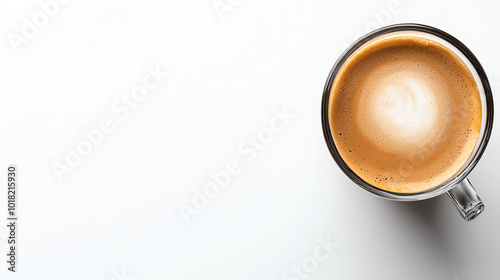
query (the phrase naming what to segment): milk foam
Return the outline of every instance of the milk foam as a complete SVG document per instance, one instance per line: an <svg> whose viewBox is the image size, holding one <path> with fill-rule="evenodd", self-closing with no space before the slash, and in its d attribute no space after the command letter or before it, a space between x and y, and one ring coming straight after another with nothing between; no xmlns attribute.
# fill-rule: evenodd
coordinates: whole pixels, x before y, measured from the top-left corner
<svg viewBox="0 0 500 280"><path fill-rule="evenodd" d="M385 74L383 78L366 82L361 90L367 93L359 100L362 104L358 121L362 130L374 143L379 149L392 152L396 149L399 153L403 145L407 146L416 142L420 142L434 138L443 119L440 115L439 96L436 88L429 87L429 79L410 71L397 71ZM399 146L387 145L388 141Z"/></svg>

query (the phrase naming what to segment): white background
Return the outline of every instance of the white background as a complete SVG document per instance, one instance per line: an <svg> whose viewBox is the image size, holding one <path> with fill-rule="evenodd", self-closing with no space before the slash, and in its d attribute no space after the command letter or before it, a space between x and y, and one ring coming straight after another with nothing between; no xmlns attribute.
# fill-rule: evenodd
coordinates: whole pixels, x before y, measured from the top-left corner
<svg viewBox="0 0 500 280"><path fill-rule="evenodd" d="M0 125L2 133L0 145L1 192L0 199L0 279L144 280L161 279L284 279L285 272L313 257L319 239L329 238L339 246L307 276L311 279L498 279L500 198L500 142L497 122L485 155L469 177L487 206L485 212L470 224L464 221L446 196L416 203L397 203L374 197L351 183L334 163L323 140L320 116L321 94L327 75L342 49L362 33L383 25L405 22L429 24L449 32L467 45L477 56L494 85L494 93L500 89L499 8L493 1L397 1L397 12L387 10L390 1L220 1L232 8L220 15L214 7L217 1L69 1L15 51L8 34L22 35L24 20L42 10L38 1L0 1ZM19 169L18 273L6 271L6 167L13 162ZM68 147L74 147L84 139L83 130L95 129L105 117L114 121L114 130L59 182L53 167L54 162L64 163ZM231 160L240 163L240 173L187 224L178 207L191 204L196 192L212 181L209 172L220 172ZM111 110L111 103L128 94L147 74L146 68L158 66L172 76L153 91L124 119ZM275 111L285 107L295 118L250 160L237 147L269 126Z"/></svg>

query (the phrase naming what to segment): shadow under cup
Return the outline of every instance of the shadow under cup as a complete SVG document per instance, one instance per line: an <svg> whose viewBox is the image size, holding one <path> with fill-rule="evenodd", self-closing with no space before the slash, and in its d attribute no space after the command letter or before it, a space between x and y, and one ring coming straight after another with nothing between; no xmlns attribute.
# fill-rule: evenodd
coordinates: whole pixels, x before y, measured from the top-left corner
<svg viewBox="0 0 500 280"><path fill-rule="evenodd" d="M362 37L352 44L337 60L328 76L323 94L321 111L323 132L328 147L334 159L343 172L356 184L367 191L380 197L397 201L417 201L431 198L447 192L465 220L470 221L479 215L484 209L484 205L468 180L467 176L475 166L484 152L490 137L493 121L493 99L491 89L486 74L474 54L461 42L447 33L434 27L418 24L397 24L378 29ZM339 71L343 65L355 51L381 38L393 36L409 35L426 38L438 42L451 50L462 59L472 73L480 94L482 111L481 130L478 140L472 153L466 162L459 171L443 183L428 190L412 193L400 193L387 191L376 187L368 183L351 170L341 156L335 144L330 127L328 116L332 85Z"/></svg>

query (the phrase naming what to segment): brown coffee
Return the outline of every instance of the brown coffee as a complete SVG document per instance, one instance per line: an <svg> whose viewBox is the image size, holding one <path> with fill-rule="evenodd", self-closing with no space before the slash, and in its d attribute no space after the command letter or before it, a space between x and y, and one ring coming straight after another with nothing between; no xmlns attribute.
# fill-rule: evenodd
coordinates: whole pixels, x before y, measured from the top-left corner
<svg viewBox="0 0 500 280"><path fill-rule="evenodd" d="M448 180L462 168L473 151L480 133L482 113L480 94L473 76L466 64L452 51L436 41L415 36L402 35L393 37L386 37L357 50L341 68L332 86L329 108L329 123L337 149L349 168L369 184L388 191L404 193L418 192L435 187Z"/></svg>

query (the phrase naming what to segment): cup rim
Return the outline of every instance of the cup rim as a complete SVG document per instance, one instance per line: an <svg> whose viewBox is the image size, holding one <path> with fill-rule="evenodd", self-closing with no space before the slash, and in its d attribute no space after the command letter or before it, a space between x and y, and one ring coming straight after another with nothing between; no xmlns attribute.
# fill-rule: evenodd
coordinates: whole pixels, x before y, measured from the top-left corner
<svg viewBox="0 0 500 280"><path fill-rule="evenodd" d="M363 36L350 45L340 56L333 66L327 78L323 92L321 114L323 132L327 146L333 158L344 173L352 181L365 190L377 196L392 200L403 201L414 201L432 198L450 190L467 177L476 165L481 157L489 141L493 124L493 99L490 84L483 68L474 54L460 41L451 35L437 28L426 25L414 23L402 23L387 26L377 29ZM433 188L418 192L412 193L401 193L393 192L381 189L374 186L365 181L354 172L349 167L343 159L338 151L330 129L328 111L331 89L337 73L348 58L352 54L363 45L373 39L379 36L399 31L415 31L422 32L437 36L451 44L459 50L469 61L476 71L484 89L486 109L486 118L485 129L476 152L471 160L465 168L458 174L453 175L453 179L445 182Z"/></svg>

